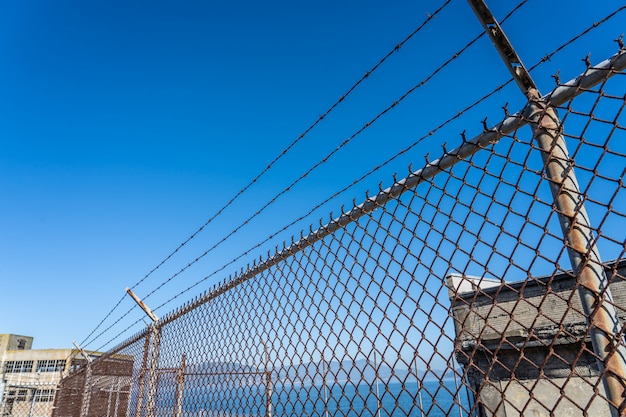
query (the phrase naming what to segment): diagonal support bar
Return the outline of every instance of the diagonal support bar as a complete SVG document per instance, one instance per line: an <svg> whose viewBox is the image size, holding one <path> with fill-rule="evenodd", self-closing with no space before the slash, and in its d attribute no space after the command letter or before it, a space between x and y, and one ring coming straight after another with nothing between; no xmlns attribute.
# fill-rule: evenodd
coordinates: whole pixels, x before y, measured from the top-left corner
<svg viewBox="0 0 626 417"><path fill-rule="evenodd" d="M157 322L158 318L146 304L129 288L125 288L127 293L139 306L150 318L153 322Z"/></svg>
<svg viewBox="0 0 626 417"><path fill-rule="evenodd" d="M530 123L542 157L546 174L554 200L562 231L567 243L567 248L573 271L577 278L578 290L589 328L590 337L604 387L611 406L612 416L626 416L626 350L617 313L609 286L609 280L606 275L596 243L597 239L593 232L590 221L584 205L585 197L581 191L574 171L575 161L570 157L562 132L563 127L553 106L541 97L536 85L498 23L483 0L468 0L477 17L489 35L498 52L520 88L529 100L524 116Z"/></svg>
<svg viewBox="0 0 626 417"><path fill-rule="evenodd" d="M500 25L487 6L484 0L468 0L470 5L507 67L507 68L524 94L528 95L529 90L533 89L538 90L536 85Z"/></svg>

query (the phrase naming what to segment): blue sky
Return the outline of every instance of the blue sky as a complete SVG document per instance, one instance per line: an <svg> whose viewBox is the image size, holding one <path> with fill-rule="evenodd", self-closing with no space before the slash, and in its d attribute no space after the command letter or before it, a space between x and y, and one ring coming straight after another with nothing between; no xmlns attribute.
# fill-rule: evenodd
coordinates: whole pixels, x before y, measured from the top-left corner
<svg viewBox="0 0 626 417"><path fill-rule="evenodd" d="M390 50L444 3L439 1L250 2L44 1L5 2L0 18L0 258L0 332L34 335L36 347L66 347L84 339L124 294L124 288L133 286L260 172ZM298 217L510 78L485 36L452 63L277 200L252 222L146 302L157 306ZM139 296L145 295L228 233L408 90L419 83L482 31L465 1L453 1L421 31L387 61L314 130L176 256L135 289ZM366 189L377 190L380 181L389 186L392 173L406 174L408 165L421 166L425 152L436 158L444 141L453 146L464 129L471 136L481 130L481 119L499 122L505 102L512 111L523 107L523 98L512 84L433 138L424 142L301 221L253 254L255 259L320 219L362 200ZM528 67L620 6L619 2L545 2L530 0L503 25ZM564 81L585 70L581 58L591 53L591 62L598 62L618 51L613 40L625 29L624 11L542 64L533 75L544 93L553 87L551 76L558 69ZM159 316L242 267L252 258L246 258L160 309ZM519 3L491 1L494 14L500 19Z"/></svg>

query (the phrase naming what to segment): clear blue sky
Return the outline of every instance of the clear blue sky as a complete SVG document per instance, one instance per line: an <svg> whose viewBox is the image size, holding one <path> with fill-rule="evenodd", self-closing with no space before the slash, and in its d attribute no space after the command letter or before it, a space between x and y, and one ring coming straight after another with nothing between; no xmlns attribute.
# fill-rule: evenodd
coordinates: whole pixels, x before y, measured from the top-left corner
<svg viewBox="0 0 626 417"><path fill-rule="evenodd" d="M36 347L67 347L85 337L124 294L124 288L135 284L227 202L382 57L436 10L444 1L194 1L46 1L24 0L2 3L0 19L0 332L34 335ZM307 211L509 78L486 36L453 63L278 200L256 220L146 301L157 306ZM465 1L456 0L395 54L326 119L179 254L135 289L142 297L220 239L414 85L419 83L482 31ZM528 67L618 7L620 2L550 1L530 0L504 26ZM387 187L394 171L403 177L410 163L419 168L427 151L435 158L444 139L452 147L463 129L471 136L481 130L480 120L499 121L505 102L513 111L523 106L523 98L512 85L451 126L447 134L420 145L272 241L271 248L340 208L362 200L365 189L376 190L380 180ZM613 40L626 28L626 13L621 13L532 72L544 93L554 86L549 75L560 69L563 81L583 72L582 58L590 52L592 63L603 60L618 50ZM232 266L161 309L160 316L246 264ZM501 18L519 2L490 1L496 17Z"/></svg>

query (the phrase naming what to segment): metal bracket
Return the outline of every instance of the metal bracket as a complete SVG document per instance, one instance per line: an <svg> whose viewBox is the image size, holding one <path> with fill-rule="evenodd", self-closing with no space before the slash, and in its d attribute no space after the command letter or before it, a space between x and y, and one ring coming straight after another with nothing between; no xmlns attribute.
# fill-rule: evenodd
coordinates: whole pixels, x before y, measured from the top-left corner
<svg viewBox="0 0 626 417"><path fill-rule="evenodd" d="M150 309L130 288L126 288L126 291L146 314L150 317L153 322L157 322L158 318Z"/></svg>
<svg viewBox="0 0 626 417"><path fill-rule="evenodd" d="M74 346L75 346L86 360L88 363L92 363L93 359L86 353L80 345L78 345L76 341L73 341Z"/></svg>
<svg viewBox="0 0 626 417"><path fill-rule="evenodd" d="M574 169L566 169L572 162L565 139L561 133L562 125L553 106L549 105L541 96L536 86L507 37L483 0L467 0L471 6L521 90L529 100L526 116L533 127L533 135L539 146L555 202L555 206L563 233L568 243L568 252L573 269L579 283L578 290L585 315L590 329L589 333L607 397L612 404L610 408L612 416L626 416L626 350L623 339L621 326L609 287L609 281L604 270L591 224L583 203L584 198L577 181Z"/></svg>
<svg viewBox="0 0 626 417"><path fill-rule="evenodd" d="M483 0L467 0L503 60L518 85L527 97L529 96L531 89L538 90L535 83L516 52L500 25L491 12Z"/></svg>

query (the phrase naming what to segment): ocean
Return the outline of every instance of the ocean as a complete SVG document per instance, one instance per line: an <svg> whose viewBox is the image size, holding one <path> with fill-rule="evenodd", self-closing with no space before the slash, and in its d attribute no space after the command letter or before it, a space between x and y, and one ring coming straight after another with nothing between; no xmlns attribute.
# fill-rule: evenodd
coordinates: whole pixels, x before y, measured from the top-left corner
<svg viewBox="0 0 626 417"><path fill-rule="evenodd" d="M316 416L323 417L332 416L353 417L360 416L383 417L394 416L427 417L441 417L445 416L460 417L469 415L470 403L463 387L459 388L457 396L454 380L426 381L419 389L416 381L401 383L361 383L357 385L350 383L335 383L325 387L321 385L298 386L292 385L274 385L271 394L271 416ZM257 385L242 387L229 386L227 384L208 387L195 386L196 389L186 390L183 397L181 417L263 417L267 415L267 393L264 386ZM171 415L174 407L174 399L164 400L162 396L157 406L159 416Z"/></svg>

